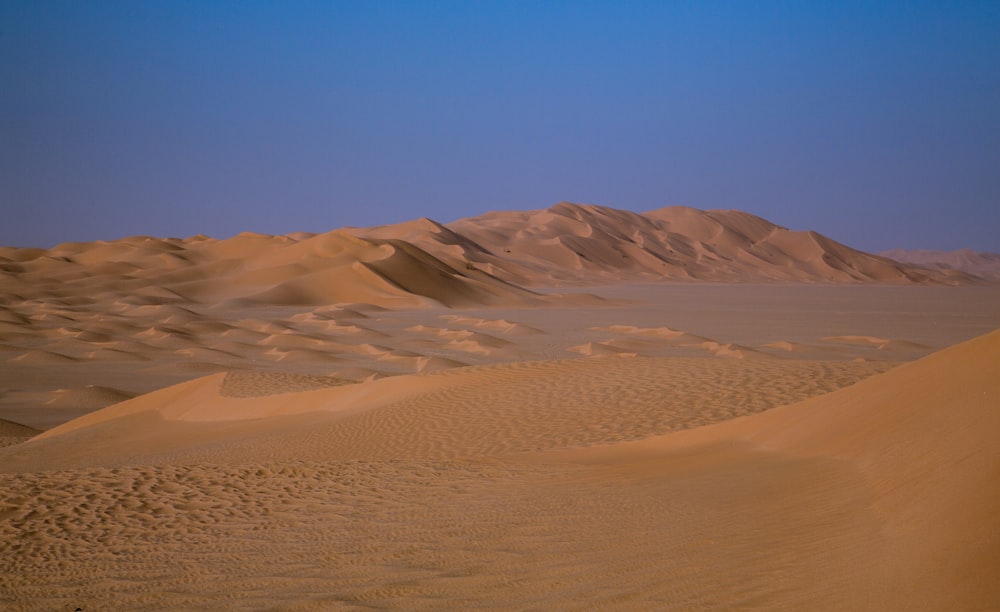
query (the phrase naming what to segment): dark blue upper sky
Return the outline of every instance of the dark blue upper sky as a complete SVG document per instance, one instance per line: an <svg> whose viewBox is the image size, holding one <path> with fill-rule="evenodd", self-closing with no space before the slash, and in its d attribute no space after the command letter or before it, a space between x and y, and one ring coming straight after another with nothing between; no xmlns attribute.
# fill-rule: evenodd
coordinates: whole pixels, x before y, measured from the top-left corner
<svg viewBox="0 0 1000 612"><path fill-rule="evenodd" d="M1000 251L1000 2L848 2L556 2L410 2L0 1L0 245L47 246L69 240L111 239L134 234L227 236L243 231L281 233L394 223L425 215L445 222L491 210L544 208L564 199L642 211L669 205L744 209L795 229L813 229L864 250L904 247Z"/></svg>

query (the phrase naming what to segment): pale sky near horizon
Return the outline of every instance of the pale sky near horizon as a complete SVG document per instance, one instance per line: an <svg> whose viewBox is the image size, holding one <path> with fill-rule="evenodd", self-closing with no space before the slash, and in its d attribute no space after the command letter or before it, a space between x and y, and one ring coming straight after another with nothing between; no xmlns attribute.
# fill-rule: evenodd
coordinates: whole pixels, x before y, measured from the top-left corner
<svg viewBox="0 0 1000 612"><path fill-rule="evenodd" d="M812 2L474 2L48 1L0 0L0 245L41 246L135 235L228 237L244 230L276 234L395 223L423 216L446 222L492 210L545 208L563 200L641 211L671 205L746 210L793 229L812 229L860 249L919 248L1000 251L1000 2L874 1Z"/></svg>

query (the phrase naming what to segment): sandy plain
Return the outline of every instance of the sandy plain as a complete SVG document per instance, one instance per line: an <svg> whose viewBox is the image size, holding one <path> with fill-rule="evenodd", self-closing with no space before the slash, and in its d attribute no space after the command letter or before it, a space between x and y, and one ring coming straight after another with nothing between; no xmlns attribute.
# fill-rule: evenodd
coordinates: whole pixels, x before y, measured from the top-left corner
<svg viewBox="0 0 1000 612"><path fill-rule="evenodd" d="M492 275L431 274L419 280L451 305L368 282L399 273L385 261L404 254L404 276L444 261L405 246L353 241L339 234L320 243L349 249L339 288L382 301L313 303L318 290L288 285L313 268L264 269L272 302L228 298L262 281L217 258L148 286L141 282L168 258L128 269L107 259L121 245L71 246L42 255L10 255L0 331L0 606L13 610L202 609L605 609L984 610L1000 604L1000 286L987 284L628 282L580 287L578 272L601 257L586 249L559 287L512 288ZM916 279L922 274L842 251L855 266ZM235 246L268 241L245 236L230 244L206 242L215 255ZM308 236L282 239L301 262ZM460 295L490 297L488 305L461 303ZM560 229L592 235L559 216ZM374 251L374 268L353 265ZM797 238L764 227L784 244ZM211 284L206 268L231 280ZM182 300L175 290L209 297ZM525 275L533 260L509 269Z"/></svg>

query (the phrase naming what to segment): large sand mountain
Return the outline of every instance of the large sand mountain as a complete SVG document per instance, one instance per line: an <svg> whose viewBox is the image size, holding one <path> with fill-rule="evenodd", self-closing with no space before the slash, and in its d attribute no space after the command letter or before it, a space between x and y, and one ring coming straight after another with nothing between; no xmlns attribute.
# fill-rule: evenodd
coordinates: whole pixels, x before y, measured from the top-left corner
<svg viewBox="0 0 1000 612"><path fill-rule="evenodd" d="M138 236L107 242L65 243L50 249L0 248L0 298L7 304L33 300L81 303L97 297L135 304L161 304L173 302L302 305L359 302L394 308L438 304L448 306L540 303L544 298L523 287L600 284L624 280L852 282L956 284L973 278L951 269L932 270L857 251L817 233L791 231L748 213L672 207L641 214L597 206L562 203L545 210L490 213L444 225L428 219L383 227L342 229L320 234L269 235L245 233L222 241L200 236L185 239Z"/></svg>
<svg viewBox="0 0 1000 612"><path fill-rule="evenodd" d="M415 307L431 304L451 306L495 303L533 303L536 295L474 269L455 269L411 243L395 239L365 239L339 229L323 234L278 236L244 233L222 241L200 236L184 239L137 236L109 242L67 243L48 249L0 249L0 294L7 303L34 299L91 300L97 297L140 304L161 304L170 302L264 304L314 306L345 302L368 303L388 307Z"/></svg>
<svg viewBox="0 0 1000 612"><path fill-rule="evenodd" d="M929 270L856 250L812 231L793 231L756 216L740 211L704 211L677 205L641 214L607 207L563 202L545 210L493 212L443 225L427 219L397 225L350 230L360 236L405 239L449 262L468 262L500 278L523 285L579 284L583 285L628 280L683 280L737 282L854 282L954 284L971 280L967 275L954 271Z"/></svg>

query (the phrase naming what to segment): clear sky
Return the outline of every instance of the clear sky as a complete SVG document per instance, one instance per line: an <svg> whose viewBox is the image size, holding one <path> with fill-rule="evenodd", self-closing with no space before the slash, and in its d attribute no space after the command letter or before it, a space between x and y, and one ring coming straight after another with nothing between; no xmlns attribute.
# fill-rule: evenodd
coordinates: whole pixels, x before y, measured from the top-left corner
<svg viewBox="0 0 1000 612"><path fill-rule="evenodd" d="M642 211L670 205L747 210L794 229L812 229L871 252L894 247L1000 251L1000 1L838 1L646 2L474 1L99 1L0 0L0 245L34 246L135 235L227 237L241 231L284 233L393 223L426 216L445 222L491 210L543 208L564 200Z"/></svg>

